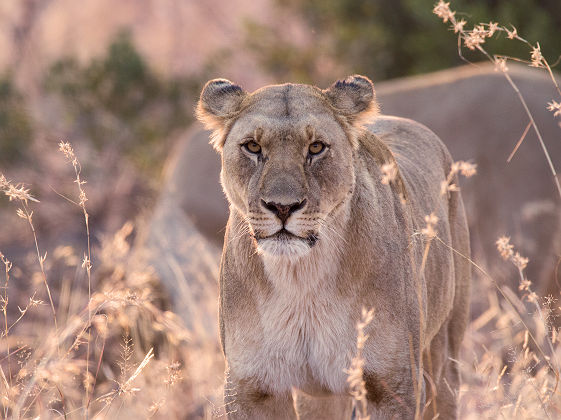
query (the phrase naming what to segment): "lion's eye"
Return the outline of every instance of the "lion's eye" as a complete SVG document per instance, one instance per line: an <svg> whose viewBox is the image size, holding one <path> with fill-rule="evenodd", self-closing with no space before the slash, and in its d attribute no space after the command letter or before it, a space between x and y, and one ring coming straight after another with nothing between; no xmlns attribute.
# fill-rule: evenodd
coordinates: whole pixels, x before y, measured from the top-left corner
<svg viewBox="0 0 561 420"><path fill-rule="evenodd" d="M257 154L261 153L261 146L256 142L252 140L243 144L243 147L245 147L247 151L251 152L249 153Z"/></svg>
<svg viewBox="0 0 561 420"><path fill-rule="evenodd" d="M309 153L312 155L316 155L320 153L324 150L325 146L325 144L321 142L317 141L316 141L309 146Z"/></svg>

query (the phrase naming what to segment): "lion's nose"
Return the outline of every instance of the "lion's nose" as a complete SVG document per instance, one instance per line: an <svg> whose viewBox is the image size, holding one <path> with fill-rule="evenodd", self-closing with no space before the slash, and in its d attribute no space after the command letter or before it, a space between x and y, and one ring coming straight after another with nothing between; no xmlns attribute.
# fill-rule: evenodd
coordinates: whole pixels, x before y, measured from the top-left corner
<svg viewBox="0 0 561 420"><path fill-rule="evenodd" d="M304 207L306 203L306 198L302 201L289 204L283 204L272 202L266 202L261 199L263 206L275 214L281 220L283 224L285 224L290 215L296 211L300 210Z"/></svg>

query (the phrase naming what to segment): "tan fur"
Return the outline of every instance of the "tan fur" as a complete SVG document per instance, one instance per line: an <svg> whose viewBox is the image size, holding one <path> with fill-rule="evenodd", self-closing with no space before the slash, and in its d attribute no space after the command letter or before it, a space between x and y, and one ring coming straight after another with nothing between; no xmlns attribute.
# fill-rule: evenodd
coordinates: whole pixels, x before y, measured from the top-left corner
<svg viewBox="0 0 561 420"><path fill-rule="evenodd" d="M432 418L434 409L445 419L455 418L459 375L456 362L468 315L470 272L468 263L439 242L432 243L424 271L420 266L426 242L420 234L426 215L433 212L440 218L437 227L441 240L464 255L469 256L469 240L461 196L456 191L448 197L440 195L440 184L448 174L452 161L445 147L431 131L413 121L389 117L378 117L368 131L362 125L377 107L371 81L361 76L353 76L323 91L311 86L290 84L266 87L250 94L227 81L209 82L201 95L198 117L216 131L213 142L222 155L221 183L231 205L220 272L220 319L221 339L228 366L225 402L229 418L252 419L296 418L295 406L302 418L337 418L349 407L340 401L348 392L345 372L356 349L356 325L363 307L374 308L376 316L366 331L369 337L364 350L364 370L369 410L375 419L413 418L417 408L430 401L427 418ZM396 162L400 171L390 186L382 184L381 165ZM436 385L437 395L432 395L423 381L417 402L414 386L422 368ZM310 143L320 140L329 146L321 153L310 157L307 151ZM242 145L251 139L261 146L261 154L252 154ZM321 410L321 399L334 395L333 410ZM284 223L274 210L291 207L292 211ZM293 387L306 393L293 404ZM320 399L320 404L306 403L312 395ZM290 234L279 234L283 226Z"/></svg>

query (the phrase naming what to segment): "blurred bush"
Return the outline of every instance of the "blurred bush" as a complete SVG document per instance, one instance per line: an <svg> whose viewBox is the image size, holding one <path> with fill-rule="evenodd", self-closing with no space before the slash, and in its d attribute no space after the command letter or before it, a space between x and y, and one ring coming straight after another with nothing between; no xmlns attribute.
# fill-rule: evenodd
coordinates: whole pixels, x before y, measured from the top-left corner
<svg viewBox="0 0 561 420"><path fill-rule="evenodd" d="M6 166L15 163L21 159L25 154L25 152L31 141L33 133L32 126L32 121L25 105L24 99L20 92L16 89L10 75L6 75L0 78L0 166Z"/></svg>
<svg viewBox="0 0 561 420"><path fill-rule="evenodd" d="M454 35L432 12L433 2L425 0L275 0L280 16L273 24L246 21L244 47L252 51L258 65L277 81L307 82L325 86L346 74L363 73L377 81L390 78L427 72L461 64ZM127 32L122 32L110 45L102 56L84 63L73 57L66 57L52 64L43 78L45 92L40 92L41 98L54 97L63 109L50 109L47 123L40 130L49 131L50 123L64 121L68 129L65 134L74 141L81 139L90 142L98 149L129 157L140 168L152 174L158 173L174 135L193 121L193 106L203 83L212 76L226 74L238 47L210 52L205 63L195 75L179 77L158 75L139 53ZM561 23L561 2L556 0L452 0L452 8L472 24L496 19L505 26L514 25L520 34L531 42L540 42L542 52L551 63L555 63L557 54L561 51L561 37L557 36ZM11 75L0 78L0 165L18 162L29 147L36 123L26 109L24 98L15 88ZM529 57L528 47L498 34L485 44L489 51L520 57ZM49 109L53 102L43 101L32 109ZM483 57L464 51L466 58L476 61ZM297 21L294 26L287 19Z"/></svg>
<svg viewBox="0 0 561 420"><path fill-rule="evenodd" d="M75 130L92 141L95 147L99 149L108 147L131 158L142 169L150 171L159 170L160 164L168 151L170 135L177 130L185 127L193 121L193 103L202 82L196 77L172 77L165 79L156 74L148 65L136 49L127 32L122 32L109 47L105 56L93 60L85 65L80 64L72 56L53 63L46 76L44 85L47 91L60 97L67 111Z"/></svg>
<svg viewBox="0 0 561 420"><path fill-rule="evenodd" d="M326 58L339 65L332 71L365 74L379 80L433 71L461 64L454 36L442 22L432 14L433 2L424 0L277 0L278 7L290 9L296 16L302 16L309 29L309 34L315 45L301 46L286 37L282 27L272 28L252 22L247 25L247 44L255 53L262 67L279 80L296 80L304 82L338 78L342 74L324 74ZM518 33L532 43L540 42L544 55L551 63L555 62L561 49L561 38L558 31L561 26L561 1L554 0L451 0L451 8L458 11L457 18L464 18L472 24L494 20L508 27L512 24L518 29ZM529 57L528 47L499 35L489 43L490 51L518 57ZM481 60L482 56L464 51L465 58L477 61Z"/></svg>

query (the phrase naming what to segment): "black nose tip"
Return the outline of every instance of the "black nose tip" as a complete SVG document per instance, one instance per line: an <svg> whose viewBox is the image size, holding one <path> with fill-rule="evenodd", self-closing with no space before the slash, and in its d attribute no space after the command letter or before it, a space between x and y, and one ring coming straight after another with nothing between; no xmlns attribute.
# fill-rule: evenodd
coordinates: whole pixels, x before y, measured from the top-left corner
<svg viewBox="0 0 561 420"><path fill-rule="evenodd" d="M281 204L273 202L266 202L261 199L263 206L275 214L281 220L283 224L285 224L290 215L296 211L300 210L304 207L306 203L306 198L303 201L285 205L286 204Z"/></svg>

